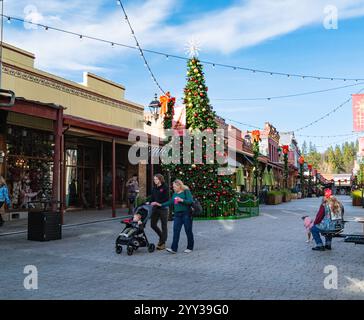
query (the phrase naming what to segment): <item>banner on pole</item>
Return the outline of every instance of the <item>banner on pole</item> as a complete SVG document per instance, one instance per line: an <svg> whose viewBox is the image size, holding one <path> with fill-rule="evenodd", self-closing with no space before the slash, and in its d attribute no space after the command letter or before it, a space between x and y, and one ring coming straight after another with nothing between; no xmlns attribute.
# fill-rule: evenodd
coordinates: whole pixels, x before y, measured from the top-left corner
<svg viewBox="0 0 364 320"><path fill-rule="evenodd" d="M360 131L364 131L364 94L353 94L352 97L352 102L353 122L353 131L360 132Z"/></svg>

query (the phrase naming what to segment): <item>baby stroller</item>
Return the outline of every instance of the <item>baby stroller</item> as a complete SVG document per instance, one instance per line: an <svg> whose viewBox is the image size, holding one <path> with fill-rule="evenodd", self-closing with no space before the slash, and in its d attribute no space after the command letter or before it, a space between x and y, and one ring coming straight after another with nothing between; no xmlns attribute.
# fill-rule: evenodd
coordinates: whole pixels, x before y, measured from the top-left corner
<svg viewBox="0 0 364 320"><path fill-rule="evenodd" d="M142 224L138 226L133 226L132 219L126 219L120 222L126 225L119 235L116 240L115 249L117 254L121 254L122 252L123 245L125 245L127 249L127 254L130 255L140 247L147 247L150 253L155 250L155 245L149 242L145 233L144 230L147 222L151 216L153 208L151 205L141 205L134 210L134 214L137 213L141 214L141 218ZM129 237L125 236L124 231L128 228L133 228L135 229Z"/></svg>

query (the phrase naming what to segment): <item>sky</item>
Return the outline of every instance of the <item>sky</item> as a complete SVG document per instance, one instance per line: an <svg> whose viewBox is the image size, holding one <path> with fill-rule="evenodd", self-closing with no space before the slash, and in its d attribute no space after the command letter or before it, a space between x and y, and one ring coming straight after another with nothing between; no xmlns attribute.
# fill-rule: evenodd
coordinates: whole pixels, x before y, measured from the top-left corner
<svg viewBox="0 0 364 320"><path fill-rule="evenodd" d="M199 0L122 0L140 45L144 48L187 57L186 48L191 40L198 41L200 49L199 58L206 61L278 72L348 78L364 78L363 66L364 46L363 36L364 26L364 0ZM322 151L328 146L353 141L356 137L333 137L336 135L352 133L352 110L351 101L325 119L303 130L295 130L312 122L341 104L364 87L355 82L323 80L269 75L205 65L204 69L210 102L219 116L260 127L268 120L281 132L294 130L299 144L311 141ZM4 41L34 53L36 57L36 67L76 82L82 82L83 71L88 71L122 84L126 87L126 99L147 106L156 93L160 94L137 51L101 43L40 28L33 28L20 22L4 23ZM133 46L135 43L120 7L115 0L4 0L4 14L71 31ZM145 53L148 62L163 90L168 91L181 103L186 82L186 61ZM281 99L227 101L223 99L245 99L287 95L352 85L356 86L314 94ZM248 130L252 128L226 120L241 129ZM301 135L324 135L330 138L305 137Z"/></svg>

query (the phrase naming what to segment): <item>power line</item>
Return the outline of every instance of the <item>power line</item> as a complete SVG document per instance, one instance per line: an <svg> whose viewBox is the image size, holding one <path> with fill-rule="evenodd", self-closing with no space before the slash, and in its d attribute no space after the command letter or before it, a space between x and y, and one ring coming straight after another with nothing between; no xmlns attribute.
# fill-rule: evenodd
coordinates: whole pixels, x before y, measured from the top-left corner
<svg viewBox="0 0 364 320"><path fill-rule="evenodd" d="M145 59L144 52L153 53L151 54L161 55L168 59L169 58L173 58L188 61L189 59L185 57L159 51L146 49L141 49L138 41L136 47L116 42L85 35L71 31L66 30L42 24L36 23L15 17L6 15L1 15L7 18L9 22L13 20L33 25L44 28L46 30L52 30L72 35L76 35L77 37L84 38L92 40L110 44L112 46L118 46L122 47L141 51L143 59ZM318 80L347 81L364 81L364 78L354 78L332 77L325 76L309 75L289 73L279 72L264 70L232 65L225 64L203 60L200 60L200 62L206 65L210 65L215 68L215 67L219 67L226 68L234 70L240 70L250 72L254 74L263 74L273 76L281 76L289 78L314 79ZM133 34L133 35L136 40L135 34Z"/></svg>
<svg viewBox="0 0 364 320"><path fill-rule="evenodd" d="M244 126L260 130L264 130L262 128L254 125L243 123L236 120L231 119L224 117L223 118L223 119L239 124L244 125Z"/></svg>
<svg viewBox="0 0 364 320"><path fill-rule="evenodd" d="M345 88L350 87L356 86L364 84L364 82L360 82L360 83L351 84L351 85L342 86L326 89L314 91L299 93L287 95L275 96L266 97L248 98L221 98L211 99L209 100L218 101L249 101L268 100L279 99L295 97L300 96L309 95L313 94L320 93L337 90Z"/></svg>
<svg viewBox="0 0 364 320"><path fill-rule="evenodd" d="M345 105L349 102L350 102L352 98L350 96L350 98L346 100L338 106L336 107L332 110L322 116L316 120L311 122L308 124L304 126L294 130L295 132L300 131L309 127L315 124L329 116L334 113ZM362 89L357 92L357 94L361 93L364 89L363 87Z"/></svg>
<svg viewBox="0 0 364 320"><path fill-rule="evenodd" d="M341 144L348 141L346 140L348 139L343 139L345 140L341 140L326 144L319 146L315 146L318 148L327 148L327 147L335 145L335 146Z"/></svg>
<svg viewBox="0 0 364 320"><path fill-rule="evenodd" d="M298 136L301 137L318 138L325 138L342 137L348 137L362 134L360 133L348 133L350 134L346 134L330 135L302 135L298 134L294 136Z"/></svg>
<svg viewBox="0 0 364 320"><path fill-rule="evenodd" d="M124 14L124 15L133 37L136 43L136 45L139 51L141 56L144 61L144 63L148 70L150 74L152 79L161 92L164 94L165 92L157 80L148 63L146 59L143 51L139 44L134 31L131 24L124 7L121 0L118 0Z"/></svg>

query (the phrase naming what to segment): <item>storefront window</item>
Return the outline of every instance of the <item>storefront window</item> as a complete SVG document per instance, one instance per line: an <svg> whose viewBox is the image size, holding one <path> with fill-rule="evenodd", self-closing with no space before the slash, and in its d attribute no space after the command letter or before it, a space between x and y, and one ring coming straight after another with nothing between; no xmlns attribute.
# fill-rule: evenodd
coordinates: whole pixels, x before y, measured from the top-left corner
<svg viewBox="0 0 364 320"><path fill-rule="evenodd" d="M33 201L50 198L52 190L53 156L54 148L53 139L53 135L47 132L16 126L8 126L7 135L6 178L9 187L12 200L12 204L13 208L28 208L34 206Z"/></svg>

